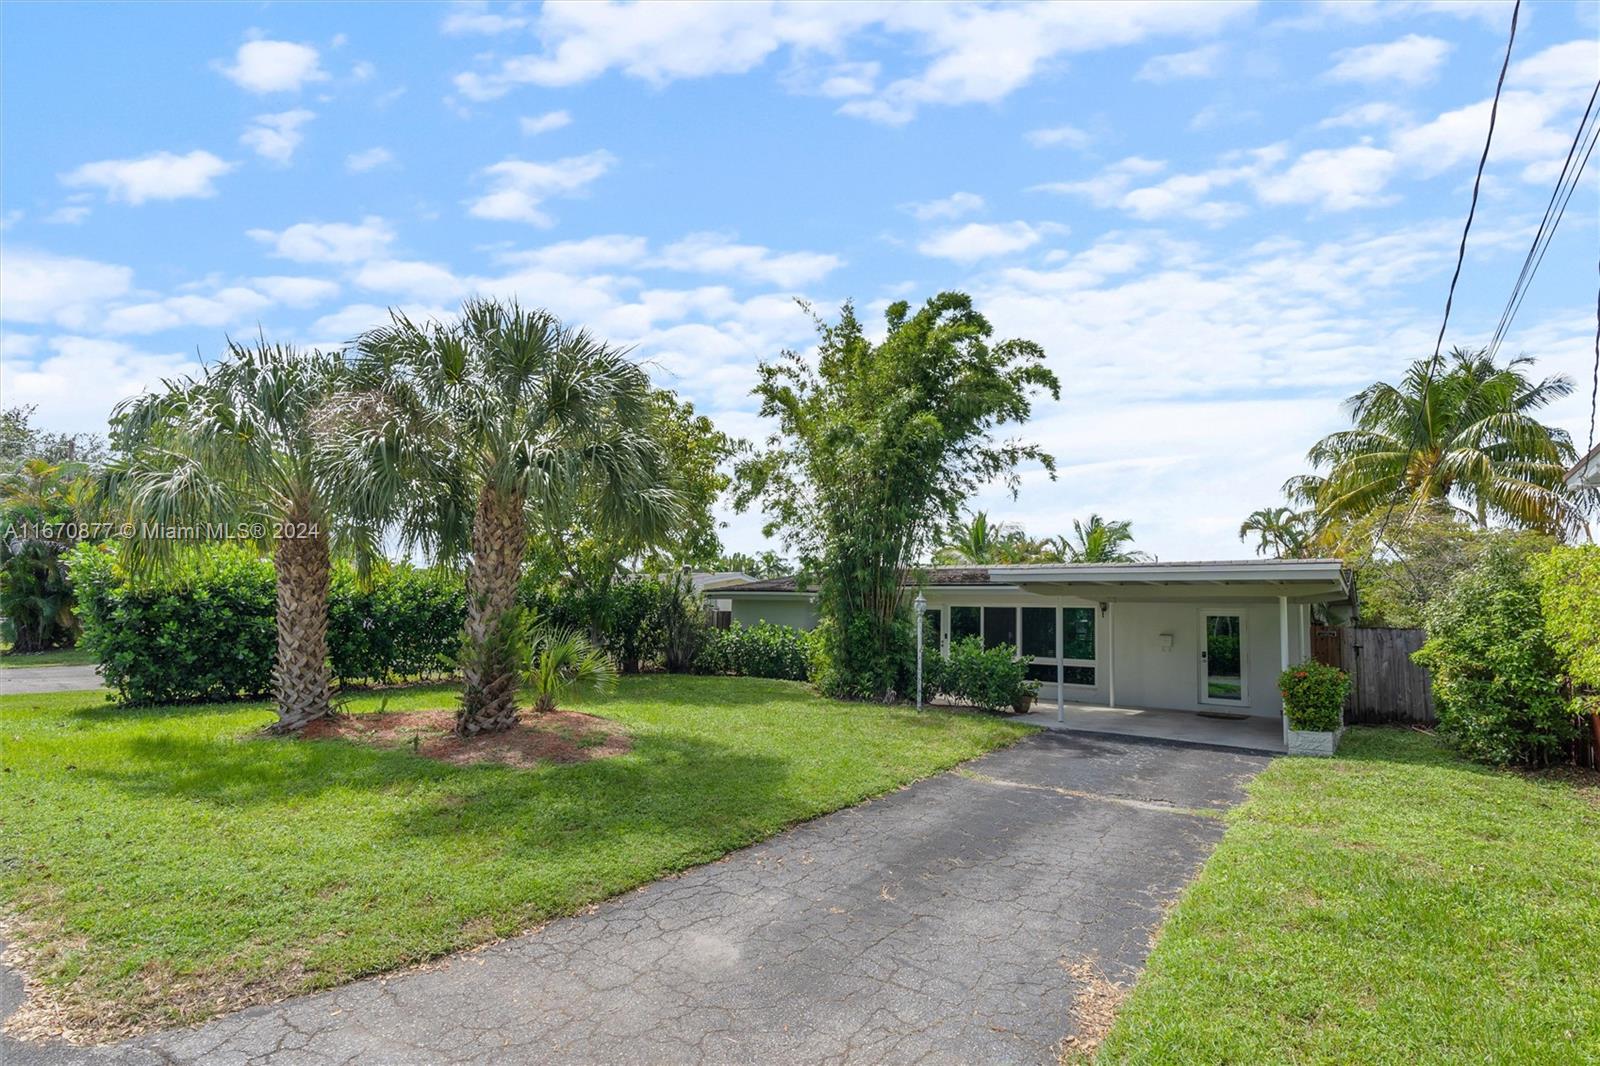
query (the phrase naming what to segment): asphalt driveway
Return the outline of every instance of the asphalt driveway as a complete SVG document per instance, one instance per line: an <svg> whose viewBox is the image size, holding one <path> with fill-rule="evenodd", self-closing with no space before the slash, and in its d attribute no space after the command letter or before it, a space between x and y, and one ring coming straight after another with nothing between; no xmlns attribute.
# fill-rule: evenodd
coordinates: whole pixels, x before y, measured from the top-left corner
<svg viewBox="0 0 1600 1066"><path fill-rule="evenodd" d="M100 689L104 684L96 666L80 664L36 667L10 667L0 670L0 695L55 692Z"/></svg>
<svg viewBox="0 0 1600 1066"><path fill-rule="evenodd" d="M403 974L366 980L328 992L95 1051L0 1042L0 1060L10 1064L69 1062L254 1064L563 1062L567 1063L1054 1063L1059 1041L1070 1032L1077 981L1068 969L1088 958L1112 981L1130 981L1141 967L1160 916L1223 834L1218 812L1241 799L1241 785L1269 761L1264 756L1073 734L1034 737L878 800L823 817L709 865L651 885L525 936ZM6 981L0 994L14 1002L14 981Z"/></svg>

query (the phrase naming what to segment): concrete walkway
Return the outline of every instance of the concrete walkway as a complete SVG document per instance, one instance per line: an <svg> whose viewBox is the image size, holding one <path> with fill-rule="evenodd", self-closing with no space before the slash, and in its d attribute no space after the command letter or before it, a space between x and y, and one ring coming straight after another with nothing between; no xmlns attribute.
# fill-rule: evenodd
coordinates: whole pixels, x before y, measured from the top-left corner
<svg viewBox="0 0 1600 1066"><path fill-rule="evenodd" d="M0 669L0 695L89 690L103 688L103 682L97 671L97 667L92 665L61 665L55 666L20 667Z"/></svg>
<svg viewBox="0 0 1600 1066"><path fill-rule="evenodd" d="M215 1020L196 1029L153 1035L116 1047L89 1050L0 1042L0 1060L11 1066L56 1062L281 1066L347 1063L1055 1063L1057 1043L1071 1030L1075 982L1067 967L1092 959L1110 981L1131 982L1162 914L1224 832L1217 812L1241 799L1241 785L1269 760L1248 754L1058 733L1042 734L878 800L817 819L717 862L651 885L525 936L425 968Z"/></svg>
<svg viewBox="0 0 1600 1066"><path fill-rule="evenodd" d="M1285 753L1282 719L1278 717L1252 716L1230 717L1208 715L1196 712L1067 704L1060 722L1054 704L1036 705L1033 710L1017 719L1046 729L1171 741L1186 744L1197 744L1269 754Z"/></svg>

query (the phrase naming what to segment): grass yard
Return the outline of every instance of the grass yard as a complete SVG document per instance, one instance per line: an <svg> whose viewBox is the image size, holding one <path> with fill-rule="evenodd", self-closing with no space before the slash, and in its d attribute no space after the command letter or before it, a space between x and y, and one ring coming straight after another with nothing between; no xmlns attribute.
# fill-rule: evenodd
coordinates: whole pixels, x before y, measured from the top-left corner
<svg viewBox="0 0 1600 1066"><path fill-rule="evenodd" d="M85 647L68 649L56 649L42 652L18 653L7 649L0 652L0 669L72 665L96 665L98 661L93 653Z"/></svg>
<svg viewBox="0 0 1600 1066"><path fill-rule="evenodd" d="M1424 733L1359 728L1348 733L1337 760L1279 759L1255 779L1218 849L1180 901L1097 1060L1106 1063L1600 1063L1600 785L1496 772L1461 761Z"/></svg>
<svg viewBox="0 0 1600 1066"><path fill-rule="evenodd" d="M652 675L624 679L613 696L583 702L583 709L621 723L633 737L633 751L612 758L522 771L494 765L458 766L347 742L269 739L256 735L274 717L264 703L122 710L96 692L0 697L0 893L15 917L10 935L21 942L44 992L34 1022L100 1037L171 1024L389 969L503 936L763 838L790 824L860 801L1013 741L1029 729L997 718L821 700L795 682ZM390 694L389 711L450 706L454 688L431 685ZM356 699L352 711L378 710L376 695Z"/></svg>

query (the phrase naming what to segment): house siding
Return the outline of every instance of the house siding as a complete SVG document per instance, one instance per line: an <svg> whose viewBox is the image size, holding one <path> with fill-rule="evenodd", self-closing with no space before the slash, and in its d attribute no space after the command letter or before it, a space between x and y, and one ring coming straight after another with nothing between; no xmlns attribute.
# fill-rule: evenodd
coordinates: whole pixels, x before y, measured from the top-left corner
<svg viewBox="0 0 1600 1066"><path fill-rule="evenodd" d="M816 605L807 598L792 594L763 597L748 594L730 598L733 621L744 626L752 626L763 621L776 625L787 626L809 631L816 626L818 619Z"/></svg>

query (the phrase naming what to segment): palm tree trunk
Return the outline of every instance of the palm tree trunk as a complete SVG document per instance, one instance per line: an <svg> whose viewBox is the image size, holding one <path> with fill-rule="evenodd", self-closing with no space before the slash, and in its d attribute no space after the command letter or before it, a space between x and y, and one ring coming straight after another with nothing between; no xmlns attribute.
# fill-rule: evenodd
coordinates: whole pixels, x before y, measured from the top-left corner
<svg viewBox="0 0 1600 1066"><path fill-rule="evenodd" d="M516 606L516 595L525 534L522 498L485 487L479 497L472 533L472 558L468 573L467 651L463 663L465 688L456 720L456 733L465 737L506 730L517 722L516 692L521 643Z"/></svg>
<svg viewBox="0 0 1600 1066"><path fill-rule="evenodd" d="M330 580L329 548L323 533L310 536L282 536L275 543L277 660L272 673L279 720L274 728L279 732L293 732L330 713L330 676L327 651L328 599ZM301 525L300 518L288 523L292 528Z"/></svg>

